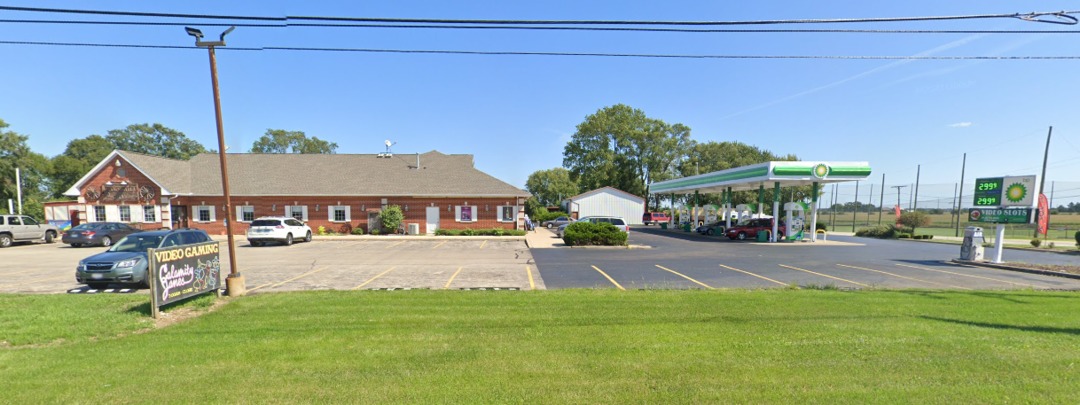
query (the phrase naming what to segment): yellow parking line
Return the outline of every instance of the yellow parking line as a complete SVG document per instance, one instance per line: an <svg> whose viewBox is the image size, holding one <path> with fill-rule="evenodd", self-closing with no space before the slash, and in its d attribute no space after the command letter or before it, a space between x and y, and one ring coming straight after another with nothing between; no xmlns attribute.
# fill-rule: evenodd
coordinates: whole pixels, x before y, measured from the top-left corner
<svg viewBox="0 0 1080 405"><path fill-rule="evenodd" d="M1019 283L1011 281L979 276L960 273L942 270L931 269L922 267L896 263L897 266L905 267L922 270L949 274L980 279L982 279L999 282L1016 285L1024 285L1032 287L1037 287L1033 284L1027 283Z"/></svg>
<svg viewBox="0 0 1080 405"><path fill-rule="evenodd" d="M488 241L486 240L484 240L480 246L479 249L481 249L485 246Z"/></svg>
<svg viewBox="0 0 1080 405"><path fill-rule="evenodd" d="M464 266L460 266L455 272L446 283L443 288L447 290L453 281L462 270Z"/></svg>
<svg viewBox="0 0 1080 405"><path fill-rule="evenodd" d="M432 249L437 248L448 242L449 241L445 241L441 242L433 247L432 248Z"/></svg>
<svg viewBox="0 0 1080 405"><path fill-rule="evenodd" d="M535 290L535 285L534 278L532 274L530 266L527 265L526 268L527 273L530 287L531 290Z"/></svg>
<svg viewBox="0 0 1080 405"><path fill-rule="evenodd" d="M270 288L276 288L282 285L287 283L307 276L324 270L327 268L320 268L315 270L310 271L289 279L276 283L270 286Z"/></svg>
<svg viewBox="0 0 1080 405"><path fill-rule="evenodd" d="M755 277L768 281L784 286L789 285L767 277L762 276L746 271L731 267L721 264L718 265L723 268L739 272Z"/></svg>
<svg viewBox="0 0 1080 405"><path fill-rule="evenodd" d="M688 280L704 287L711 290L716 289L712 287L680 273L676 271L667 268L659 265L654 265L661 269L672 273L682 277Z"/></svg>
<svg viewBox="0 0 1080 405"><path fill-rule="evenodd" d="M625 291L625 288L623 287L607 274L603 271L597 267L593 265L591 267L600 273L619 289Z"/></svg>
<svg viewBox="0 0 1080 405"><path fill-rule="evenodd" d="M946 284L904 276L888 272L873 269L847 265L841 264L837 264L837 266L874 272L909 280L953 288L965 290L972 290L969 288L963 287Z"/></svg>
<svg viewBox="0 0 1080 405"><path fill-rule="evenodd" d="M274 283L270 282L272 283L268 283L252 288L247 290L247 292L252 292L259 289L272 285Z"/></svg>
<svg viewBox="0 0 1080 405"><path fill-rule="evenodd" d="M405 240L401 240L401 241L395 243L387 247L387 249L392 248L405 242L406 242Z"/></svg>
<svg viewBox="0 0 1080 405"><path fill-rule="evenodd" d="M379 274L366 281L358 286L353 288L353 290L357 290L363 287L382 276L388 273L396 268L396 266L394 266Z"/></svg>
<svg viewBox="0 0 1080 405"><path fill-rule="evenodd" d="M820 273L815 272L808 270L786 265L782 264L777 264L781 267L804 272L828 278L845 282L861 286L868 288L873 288L869 285L849 280Z"/></svg>

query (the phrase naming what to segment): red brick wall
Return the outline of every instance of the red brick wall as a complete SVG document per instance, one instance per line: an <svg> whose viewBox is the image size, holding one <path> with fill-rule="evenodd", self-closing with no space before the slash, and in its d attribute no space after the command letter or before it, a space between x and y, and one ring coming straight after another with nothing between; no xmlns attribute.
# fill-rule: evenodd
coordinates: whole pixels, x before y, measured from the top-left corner
<svg viewBox="0 0 1080 405"><path fill-rule="evenodd" d="M224 218L234 218L236 207L247 205L254 206L254 216L286 216L285 205L306 205L308 209L308 224L315 232L322 225L329 231L346 232L353 227L362 227L366 233L370 232L367 212L378 212L381 208L382 198L340 196L342 197L257 197L233 196L232 201L232 212L227 214L223 211L224 197L181 197L173 200L173 205L186 205L188 209L189 227L203 229L211 234L220 235L225 234ZM426 233L426 207L433 205L440 207L439 227L446 229L488 229L493 228L514 229L515 222L498 222L497 206L515 205L515 198L433 198L387 197L387 205L398 205L403 209L405 229L412 223L418 224L421 233ZM476 222L465 223L455 222L455 206L465 204L477 207ZM329 208L333 205L350 205L351 220L348 224L329 221ZM193 210L196 205L211 205L215 207L215 222L205 223L193 221L198 216ZM246 234L249 224L235 221L233 228L234 235Z"/></svg>

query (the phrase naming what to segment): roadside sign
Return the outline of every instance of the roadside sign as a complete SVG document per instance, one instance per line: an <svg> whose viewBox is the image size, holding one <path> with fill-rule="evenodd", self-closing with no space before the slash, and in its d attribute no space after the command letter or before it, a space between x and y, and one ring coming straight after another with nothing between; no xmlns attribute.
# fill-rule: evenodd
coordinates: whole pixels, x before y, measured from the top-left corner
<svg viewBox="0 0 1080 405"><path fill-rule="evenodd" d="M149 263L152 315L157 319L159 307L197 295L217 291L220 285L220 273L219 242L206 242L197 244L160 249L148 249Z"/></svg>
<svg viewBox="0 0 1080 405"><path fill-rule="evenodd" d="M1015 208L975 208L969 209L969 222L1004 223L1030 223L1033 209L1026 207L1019 207Z"/></svg>
<svg viewBox="0 0 1080 405"><path fill-rule="evenodd" d="M976 179L973 206L978 207L1032 207L1035 201L1036 181L1036 175L1012 176Z"/></svg>

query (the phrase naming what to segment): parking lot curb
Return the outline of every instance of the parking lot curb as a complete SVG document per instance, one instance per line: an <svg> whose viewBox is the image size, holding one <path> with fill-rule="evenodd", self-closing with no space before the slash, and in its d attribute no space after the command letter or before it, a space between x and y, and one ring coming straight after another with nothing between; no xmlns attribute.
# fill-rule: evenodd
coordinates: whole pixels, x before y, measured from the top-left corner
<svg viewBox="0 0 1080 405"><path fill-rule="evenodd" d="M1075 279L1080 279L1080 275L1076 274L1051 271L1046 270L1032 269L1009 265L984 262L971 261L958 259L953 259L952 262L962 264L1006 270L1041 275L1061 277Z"/></svg>
<svg viewBox="0 0 1080 405"><path fill-rule="evenodd" d="M522 241L526 240L526 236L438 236L416 235L360 235L338 236L322 236L314 235L311 242L327 242L370 241L392 241L413 240L417 241L432 240L495 240ZM212 235L211 238L216 241L228 241L225 235ZM236 237L237 242L243 241L241 236Z"/></svg>

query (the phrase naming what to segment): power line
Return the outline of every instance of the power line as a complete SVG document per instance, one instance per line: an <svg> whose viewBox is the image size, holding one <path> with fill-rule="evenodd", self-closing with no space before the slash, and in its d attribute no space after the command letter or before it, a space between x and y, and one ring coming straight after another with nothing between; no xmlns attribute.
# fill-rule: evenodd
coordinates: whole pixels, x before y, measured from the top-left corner
<svg viewBox="0 0 1080 405"><path fill-rule="evenodd" d="M222 51L281 51L326 52L381 53L414 54L440 54L494 56L556 56L589 57L648 58L675 59L796 59L857 60L1080 60L1080 56L885 56L853 55L712 55L666 54L609 53L553 52L499 51L437 50L353 48L285 47L269 46L265 47L237 47L221 48ZM191 46L126 44L59 42L26 41L0 41L0 45L61 46L84 47L140 48L149 49L202 49Z"/></svg>
<svg viewBox="0 0 1080 405"><path fill-rule="evenodd" d="M12 19L0 19L0 23L79 25L159 26L188 26L195 25L215 27L232 26L251 28L382 28L405 29L455 29L478 30L515 30L640 32L687 33L823 33L856 34L1080 34L1080 30L894 30L872 29L691 29L685 28L601 27L547 26L477 25L388 24L318 23L268 23L264 24L248 23L157 22L145 21L58 20Z"/></svg>
<svg viewBox="0 0 1080 405"><path fill-rule="evenodd" d="M292 20L313 21L360 22L427 24L478 24L501 25L647 25L698 26L751 25L806 24L861 23L935 21L983 19L1020 19L1026 21L1073 25L1077 24L1077 18L1070 16L1080 11L1068 11L992 14L939 16L860 18L824 19L786 19L730 21L645 21L623 20L513 20L491 19L424 19L310 16L290 16L278 17L256 16L240 16L142 12L24 7L0 6L0 10L26 12L69 14L175 18L221 19L255 21L287 21Z"/></svg>

